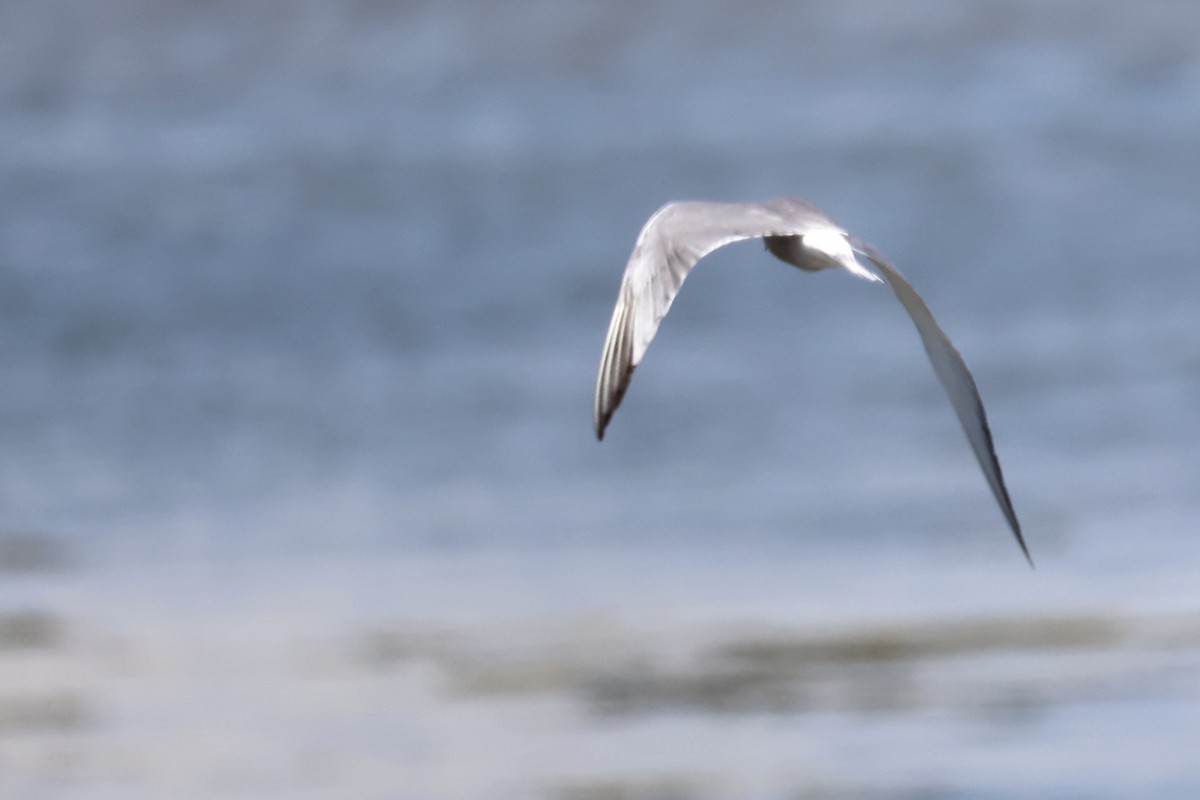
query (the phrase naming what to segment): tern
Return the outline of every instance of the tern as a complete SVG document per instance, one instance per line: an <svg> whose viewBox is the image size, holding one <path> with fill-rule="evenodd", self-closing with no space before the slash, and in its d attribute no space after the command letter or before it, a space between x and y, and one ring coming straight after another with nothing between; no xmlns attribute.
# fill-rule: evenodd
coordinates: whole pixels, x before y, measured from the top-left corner
<svg viewBox="0 0 1200 800"><path fill-rule="evenodd" d="M809 272L840 268L866 280L886 283L911 317L938 378L946 392L990 488L1028 562L1033 563L1005 485L980 394L966 363L916 290L876 248L856 238L805 199L779 198L760 203L670 202L651 216L639 234L624 274L602 353L595 396L594 422L597 439L602 439L612 416L624 396L631 379L688 274L701 258L725 245L748 239L763 239L766 249L780 260ZM866 257L874 268L859 263L856 252Z"/></svg>

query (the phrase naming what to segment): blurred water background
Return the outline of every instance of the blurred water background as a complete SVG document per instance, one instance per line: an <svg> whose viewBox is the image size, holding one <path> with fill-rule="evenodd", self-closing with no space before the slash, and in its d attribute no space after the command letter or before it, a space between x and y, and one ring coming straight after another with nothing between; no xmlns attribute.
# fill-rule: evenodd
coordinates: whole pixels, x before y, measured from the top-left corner
<svg viewBox="0 0 1200 800"><path fill-rule="evenodd" d="M676 798L1193 798L1200 792L1200 153L1200 6L1179 2L672 2L668 3L12 1L0 4L0 705L0 795L17 798ZM640 224L667 199L756 199L804 195L893 258L924 294L975 370L1037 570L1028 570L991 498L907 320L887 291L842 275L797 273L747 243L715 254L692 276L601 446L589 427L595 367L622 269Z"/></svg>

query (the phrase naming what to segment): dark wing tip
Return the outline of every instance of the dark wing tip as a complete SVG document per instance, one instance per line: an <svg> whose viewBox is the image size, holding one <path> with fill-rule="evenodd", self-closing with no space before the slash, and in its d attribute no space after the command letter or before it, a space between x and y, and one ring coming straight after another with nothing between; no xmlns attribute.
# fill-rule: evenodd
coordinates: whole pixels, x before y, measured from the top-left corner
<svg viewBox="0 0 1200 800"><path fill-rule="evenodd" d="M972 385L975 390L976 410L990 462L994 472L995 482L993 483L982 460L980 462L1002 512L1022 552L1031 568L1036 569L1032 556L1023 535L1022 529L1011 500L996 451L992 431L981 399L972 377Z"/></svg>
<svg viewBox="0 0 1200 800"><path fill-rule="evenodd" d="M1024 556L1032 569L1036 568L1025 539L1003 477L1003 473L996 453L992 431L976 386L976 407L988 453L995 475L995 483L992 487L997 500L1015 538Z"/></svg>
<svg viewBox="0 0 1200 800"><path fill-rule="evenodd" d="M1036 569L1036 566L1023 536L1020 526L1013 512L1009 521L1015 537L1031 569Z"/></svg>
<svg viewBox="0 0 1200 800"><path fill-rule="evenodd" d="M609 386L607 391L598 398L599 403L596 408L594 422L595 431L598 441L603 441L604 435L613 415L623 399L630 383L635 366L630 364L624 371L617 382Z"/></svg>

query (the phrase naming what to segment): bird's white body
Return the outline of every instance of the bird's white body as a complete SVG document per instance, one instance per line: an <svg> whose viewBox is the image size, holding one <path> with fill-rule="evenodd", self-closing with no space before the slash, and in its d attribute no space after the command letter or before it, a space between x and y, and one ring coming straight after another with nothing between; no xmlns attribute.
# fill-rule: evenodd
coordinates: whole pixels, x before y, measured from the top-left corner
<svg viewBox="0 0 1200 800"><path fill-rule="evenodd" d="M787 237L789 241L795 241L804 252L800 268L812 271L817 269L842 268L861 278L877 282L882 280L879 276L861 264L857 259L845 233L835 228L815 230L798 237Z"/></svg>
<svg viewBox="0 0 1200 800"><path fill-rule="evenodd" d="M594 414L596 434L600 439L628 386L632 376L687 275L699 260L722 245L759 237L775 257L807 271L841 268L860 278L888 284L913 321L938 378L943 385L989 485L1025 555L1029 555L1000 470L982 401L969 369L914 287L876 249L852 236L808 202L797 198L781 198L763 203L669 203L651 216L641 231L625 271L603 351L597 383ZM864 266L854 252L864 254L875 269Z"/></svg>

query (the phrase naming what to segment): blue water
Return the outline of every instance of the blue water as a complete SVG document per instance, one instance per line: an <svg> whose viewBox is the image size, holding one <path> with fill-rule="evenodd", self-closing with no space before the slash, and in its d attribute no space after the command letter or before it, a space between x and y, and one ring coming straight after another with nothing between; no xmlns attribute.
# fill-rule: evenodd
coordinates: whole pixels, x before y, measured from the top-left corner
<svg viewBox="0 0 1200 800"><path fill-rule="evenodd" d="M351 599L347 618L437 621L443 607L458 621L577 613L729 615L802 627L816 621L944 618L973 613L1189 614L1200 609L1200 275L1193 255L1200 250L1200 10L1178 3L917 2L556 4L531 2L157 4L15 1L0 9L0 528L58 536L85 562L78 589L4 587L15 608L43 599L70 620L84 607L105 608L114 579L151 607L171 585L192 587L159 626L199 624L207 593L250 594L265 609L296 587L270 578L280 564L334 562L326 589ZM595 368L623 266L642 221L667 199L751 199L802 194L889 255L920 289L975 371L1038 572L1025 569L906 319L887 291L840 275L796 273L747 243L712 255L688 281L601 446L589 428ZM890 781L850 781L882 796L1189 797L1200 787L1198 768L1111 764L1112 779L1087 778L1124 740L1080 736L1072 706L1054 724L1022 732L1021 744L1065 754L1062 770L1025 783L996 781L977 742L942 782L931 778L913 737L864 728ZM1192 678L1127 704L1098 702L1092 713L1149 730L1174 723L1177 747L1200 746L1200 709ZM480 796L488 771L477 785L429 778L400 789L430 796ZM953 749L953 727L916 714L903 721ZM427 564L439 563L393 587L371 565ZM20 776L48 796L79 796L30 769ZM808 784L783 780L733 796L774 796ZM174 796L208 796L201 766ZM256 773L255 797L284 785ZM826 763L839 776L851 759L841 752ZM375 796L347 781L340 796Z"/></svg>

